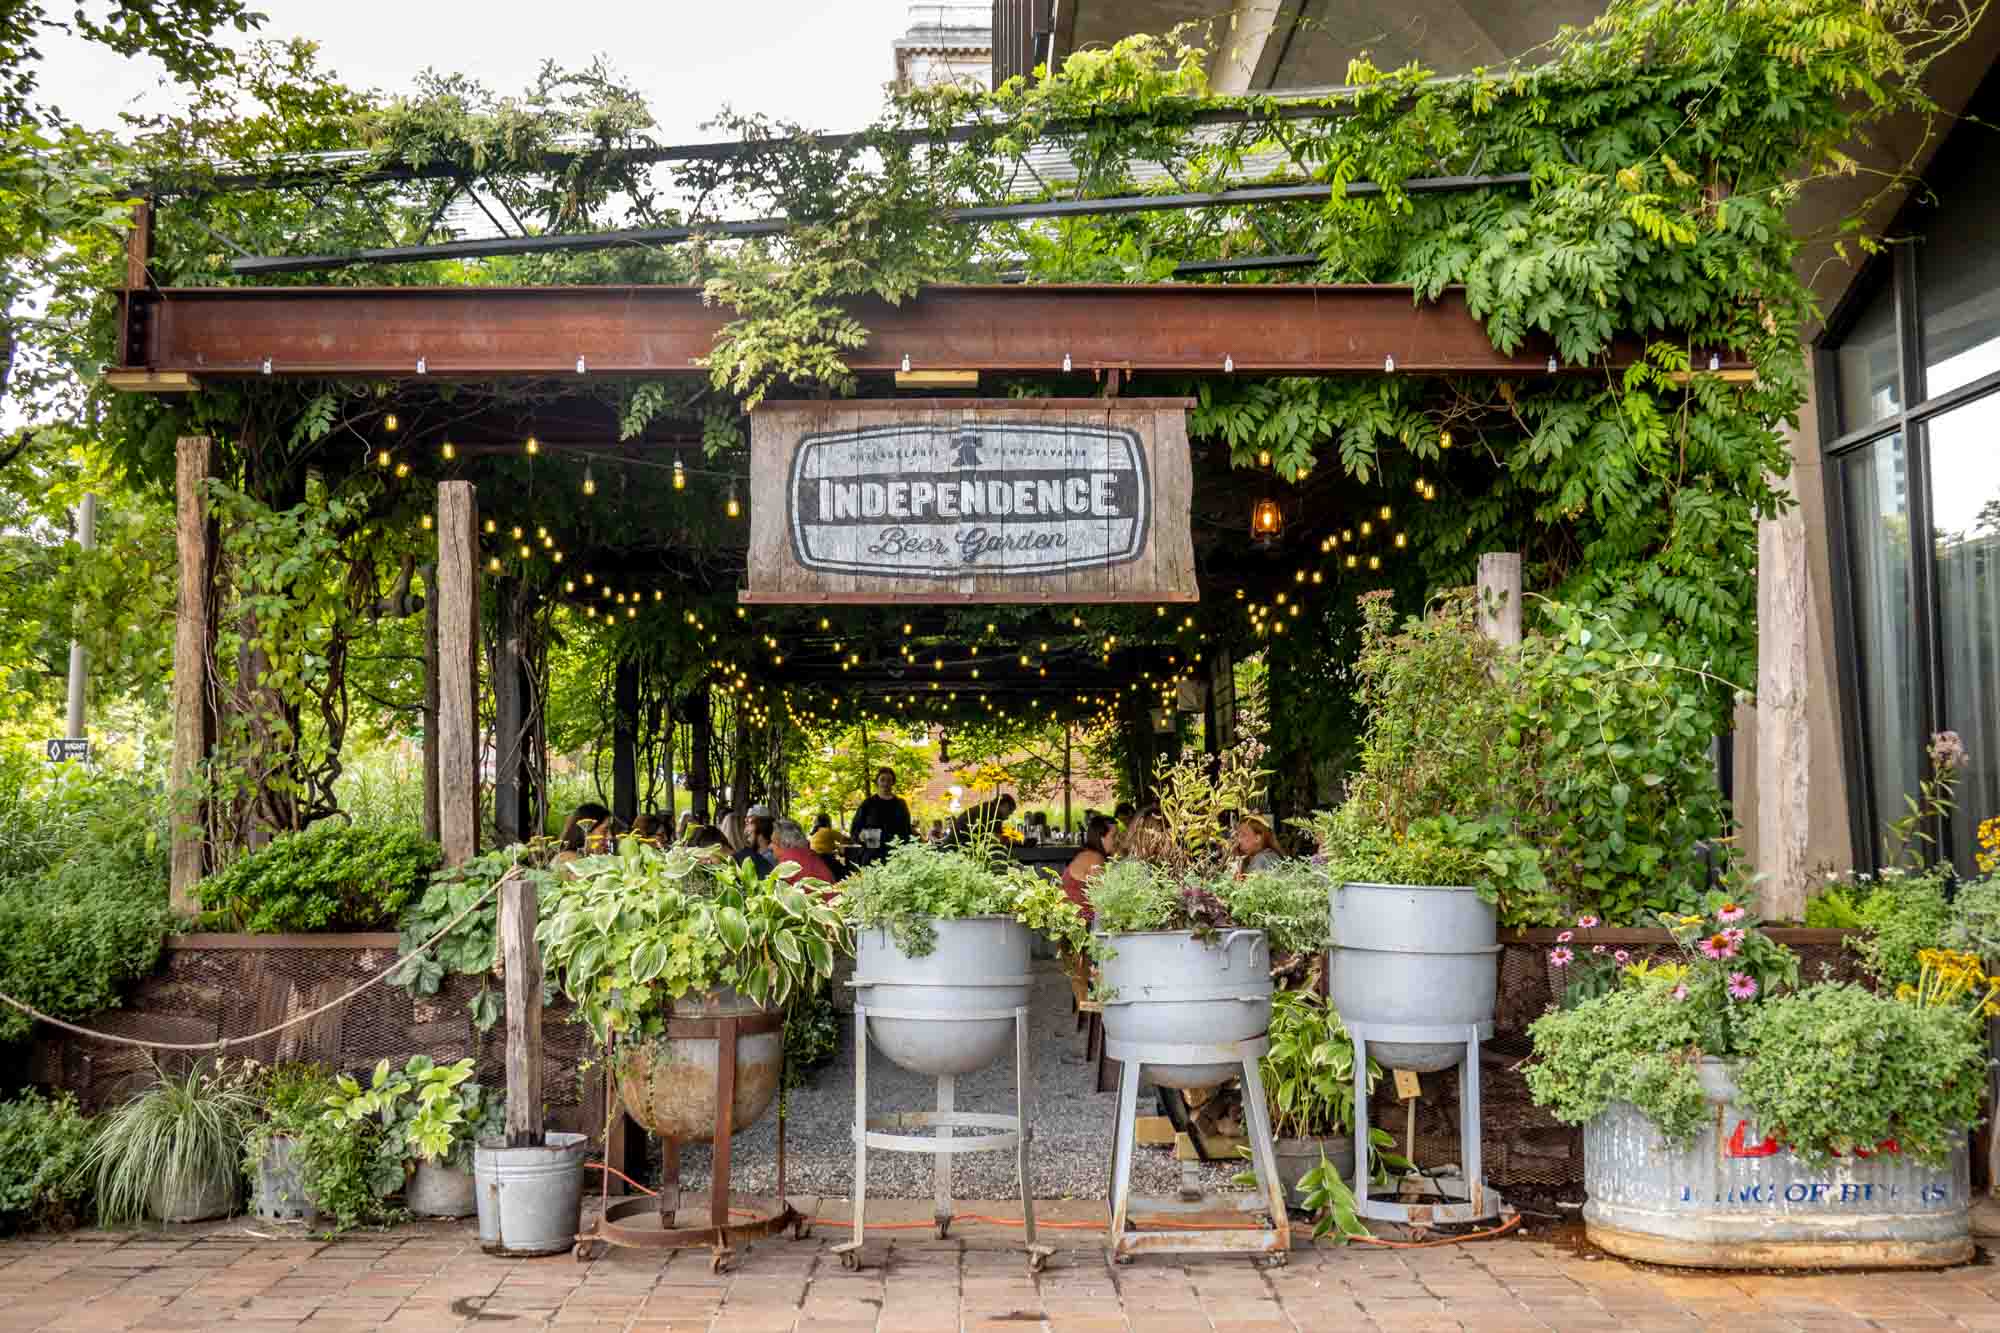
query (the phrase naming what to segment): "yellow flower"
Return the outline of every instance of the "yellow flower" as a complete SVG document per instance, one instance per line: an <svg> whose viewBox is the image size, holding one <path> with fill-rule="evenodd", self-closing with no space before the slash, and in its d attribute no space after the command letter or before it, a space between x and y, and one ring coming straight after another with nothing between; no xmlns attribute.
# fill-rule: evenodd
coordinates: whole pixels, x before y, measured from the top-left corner
<svg viewBox="0 0 2000 1333"><path fill-rule="evenodd" d="M1679 918L1679 923L1685 926L1699 925L1704 921L1704 917L1697 915L1684 915Z"/></svg>
<svg viewBox="0 0 2000 1333"><path fill-rule="evenodd" d="M1895 998L1900 1001L1909 1001L1916 998L1916 989L1908 983L1901 983L1896 987Z"/></svg>

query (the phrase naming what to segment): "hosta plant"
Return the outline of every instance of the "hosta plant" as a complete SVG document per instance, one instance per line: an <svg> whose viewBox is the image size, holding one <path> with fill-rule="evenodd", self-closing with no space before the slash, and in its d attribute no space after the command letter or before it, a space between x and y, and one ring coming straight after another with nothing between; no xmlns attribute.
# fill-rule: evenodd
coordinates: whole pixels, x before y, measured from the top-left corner
<svg viewBox="0 0 2000 1333"><path fill-rule="evenodd" d="M569 865L570 877L556 880L542 904L538 936L548 972L601 1042L613 1034L660 1037L675 1000L726 986L767 1007L781 1007L815 978L830 978L836 950L844 944L846 928L839 913L819 896L794 887L787 879L797 868L786 862L761 878L750 864L716 863L685 847L658 849L638 839L624 839L614 854L584 858Z"/></svg>
<svg viewBox="0 0 2000 1333"><path fill-rule="evenodd" d="M1018 867L999 851L936 847L920 842L903 842L843 886L842 907L849 921L859 928L885 928L899 951L912 959L929 955L935 947L934 921L1006 915L1048 936L1067 952L1081 953L1089 950L1089 934L1081 914L1055 881Z"/></svg>
<svg viewBox="0 0 2000 1333"><path fill-rule="evenodd" d="M376 1118L383 1130L379 1152L399 1164L423 1160L465 1170L470 1164L472 1149L480 1138L496 1135L504 1125L504 1098L490 1093L471 1079L474 1062L470 1057L442 1066L422 1054L411 1057L402 1070L393 1070L387 1058L379 1061L366 1088L348 1074L337 1077L335 1091L325 1098L326 1118L350 1123L367 1118Z"/></svg>

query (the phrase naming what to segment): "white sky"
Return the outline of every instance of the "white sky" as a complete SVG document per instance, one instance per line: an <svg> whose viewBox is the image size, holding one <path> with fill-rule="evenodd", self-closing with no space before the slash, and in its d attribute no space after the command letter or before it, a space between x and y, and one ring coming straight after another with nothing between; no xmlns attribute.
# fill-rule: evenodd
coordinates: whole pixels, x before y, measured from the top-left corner
<svg viewBox="0 0 2000 1333"><path fill-rule="evenodd" d="M320 43L322 63L351 85L400 94L427 67L468 73L503 95L524 90L545 58L574 69L601 54L647 95L667 143L712 137L697 128L725 104L830 131L858 129L874 118L893 72L892 42L909 27L907 0L727 0L723 3L660 0L652 5L601 0L530 4L515 0L338 0L251 0L269 19L255 37L306 37ZM80 41L51 36L45 43L40 96L86 126L114 128L119 110L157 107L161 68L152 60L128 60Z"/></svg>

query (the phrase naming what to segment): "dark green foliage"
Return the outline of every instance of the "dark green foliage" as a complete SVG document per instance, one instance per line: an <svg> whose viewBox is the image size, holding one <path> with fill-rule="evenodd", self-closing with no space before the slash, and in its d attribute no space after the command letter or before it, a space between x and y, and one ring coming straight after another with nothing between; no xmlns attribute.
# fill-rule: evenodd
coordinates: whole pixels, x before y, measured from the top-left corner
<svg viewBox="0 0 2000 1333"><path fill-rule="evenodd" d="M402 915L399 951L407 960L392 981L418 995L435 995L449 974L489 974L498 955L498 895L494 895L469 914L425 955L412 959L411 954L490 891L508 871L521 864L529 848L519 845L483 854L459 866L447 866L436 873L421 897ZM484 986L468 1004L480 1031L489 1030L500 1015L500 992Z"/></svg>
<svg viewBox="0 0 2000 1333"><path fill-rule="evenodd" d="M196 888L203 908L224 914L235 928L255 933L390 929L443 858L439 846L414 829L389 827L347 827L324 823L300 833L282 836L260 850L246 854Z"/></svg>
<svg viewBox="0 0 2000 1333"><path fill-rule="evenodd" d="M806 1085L814 1072L830 1060L838 1049L840 1019L827 984L816 984L797 994L787 1011L783 1037L786 1064L785 1087L787 1091Z"/></svg>
<svg viewBox="0 0 2000 1333"><path fill-rule="evenodd" d="M81 1168L94 1127L78 1110L73 1096L66 1092L49 1098L31 1090L10 1102L0 1103L0 1235L26 1229L67 1227L84 1219L92 1203L87 1179Z"/></svg>

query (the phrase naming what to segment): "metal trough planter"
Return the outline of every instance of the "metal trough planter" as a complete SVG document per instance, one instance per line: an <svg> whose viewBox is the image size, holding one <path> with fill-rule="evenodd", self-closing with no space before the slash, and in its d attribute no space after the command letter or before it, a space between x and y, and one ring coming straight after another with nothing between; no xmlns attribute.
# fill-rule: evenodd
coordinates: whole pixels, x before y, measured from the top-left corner
<svg viewBox="0 0 2000 1333"><path fill-rule="evenodd" d="M1345 1022L1376 1027L1471 1027L1494 1019L1499 953L1496 908L1468 887L1384 885L1355 882L1335 886L1330 893L1333 947L1329 978L1329 1001ZM1467 1054L1463 1041L1430 1043L1385 1041L1370 1043L1371 1054L1384 1066L1433 1073L1456 1066Z"/></svg>
<svg viewBox="0 0 2000 1333"><path fill-rule="evenodd" d="M920 959L904 956L886 928L876 927L858 933L854 984L856 1004L873 1009L934 1013L1007 1011L1028 1004L1032 988L1031 931L1009 916L933 920L937 940L933 951ZM871 1019L867 1029L875 1047L901 1068L933 1077L969 1073L990 1066L1015 1047L1015 1025L1011 1018L959 1020L900 1018Z"/></svg>
<svg viewBox="0 0 2000 1333"><path fill-rule="evenodd" d="M1101 962L1101 983L1105 993L1102 1021L1106 1040L1134 1044L1225 1047L1263 1035L1269 1028L1272 991L1268 943L1262 930L1232 929L1213 934L1206 942L1190 931L1135 932L1106 936L1115 955ZM1242 1072L1237 1060L1197 1064L1146 1064L1147 1079L1158 1086L1192 1089L1214 1087Z"/></svg>
<svg viewBox="0 0 2000 1333"><path fill-rule="evenodd" d="M716 1035L673 1036L658 1039L616 1046L612 1062L620 1098L632 1118L655 1136L681 1143L707 1143L713 1138L717 1117L717 1079L720 1038ZM782 1023L760 1022L761 1031L739 1030L735 1040L736 1060L730 1123L736 1133L756 1122L776 1098L782 1074ZM725 986L703 994L686 996L674 1003L672 1020L764 1020L772 1012Z"/></svg>
<svg viewBox="0 0 2000 1333"><path fill-rule="evenodd" d="M1584 1128L1584 1173L1589 1199L1583 1211L1588 1240L1620 1257L1671 1265L1724 1269L1939 1267L1970 1261L1970 1157L1962 1141L1945 1165L1934 1169L1888 1148L1812 1168L1758 1128L1736 1099L1728 1065L1710 1059L1698 1071L1714 1114L1689 1147L1667 1145L1650 1119L1628 1104L1616 1103Z"/></svg>

